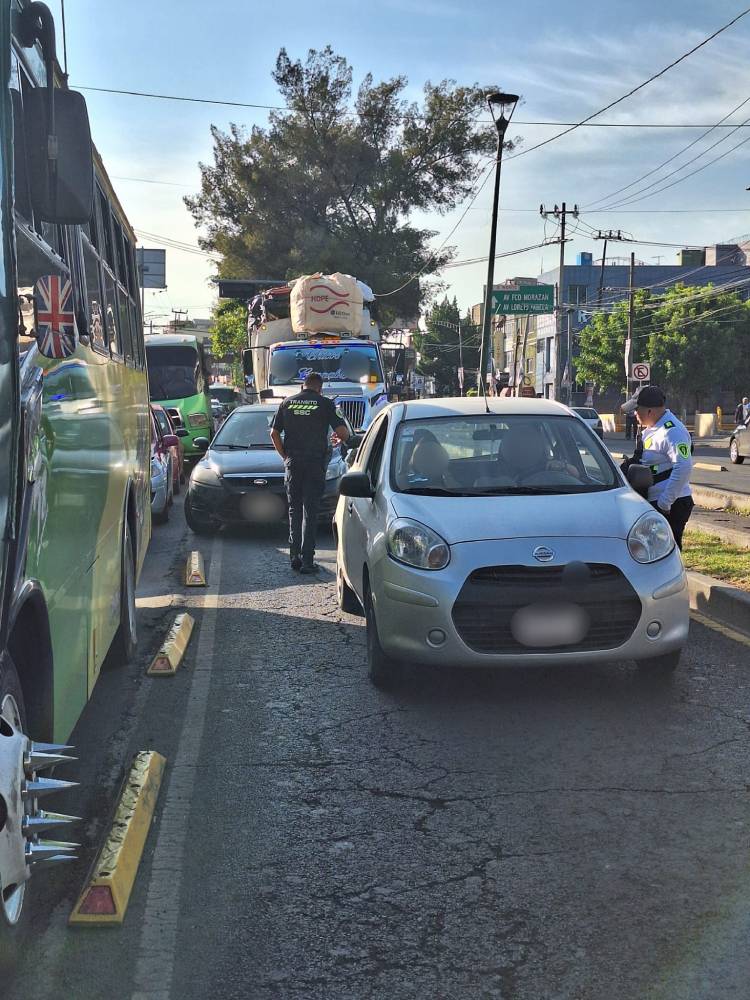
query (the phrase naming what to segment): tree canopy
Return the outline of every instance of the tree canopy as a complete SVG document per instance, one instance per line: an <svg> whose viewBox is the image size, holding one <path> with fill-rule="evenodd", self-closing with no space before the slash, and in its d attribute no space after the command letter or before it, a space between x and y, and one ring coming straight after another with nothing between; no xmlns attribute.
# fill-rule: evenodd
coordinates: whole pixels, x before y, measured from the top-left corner
<svg viewBox="0 0 750 1000"><path fill-rule="evenodd" d="M446 213L469 194L480 171L480 158L494 152L496 140L494 127L476 123L485 98L478 85L460 86L450 80L425 84L421 101L406 100L407 78L400 76L377 82L367 73L353 97L353 72L346 59L327 48L309 51L305 62L294 60L281 48L273 76L288 110L270 112L268 126L247 130L234 124L225 132L212 125L213 164L201 164L201 192L184 200L203 233L201 246L220 255L219 276L226 278L262 277L284 279L308 272L339 270L357 275L380 293L394 290L419 270L428 278L452 257L449 246L436 253L428 245L435 233L409 223L414 211ZM392 315L415 315L424 291L416 280L384 302Z"/></svg>
<svg viewBox="0 0 750 1000"><path fill-rule="evenodd" d="M463 345L463 362L465 371L474 374L479 367L479 331L471 323L469 318L461 318L456 297L451 301L445 296L443 301L434 304L426 319L426 332L416 335L414 339L415 345L420 354L419 370L423 375L434 376L439 393L458 393L459 388L457 373L460 361L458 326L461 322ZM465 377L464 389L469 386L469 378Z"/></svg>
<svg viewBox="0 0 750 1000"><path fill-rule="evenodd" d="M635 292L633 361L650 361L652 368L652 382L663 386L672 398L689 407L714 404L714 391L722 386L741 396L750 382L750 304L735 291L727 292L714 291L711 286L693 287L677 284L657 295L643 289ZM612 387L625 388L624 351L628 325L628 302L620 301L607 313L597 313L580 334L580 355L576 362L578 380L591 380L602 390Z"/></svg>
<svg viewBox="0 0 750 1000"><path fill-rule="evenodd" d="M232 373L235 384L242 385L243 381L241 353L248 345L247 330L247 305L243 301L233 299L220 302L214 312L210 329L213 353L219 357L229 354L234 354L235 359L232 365Z"/></svg>

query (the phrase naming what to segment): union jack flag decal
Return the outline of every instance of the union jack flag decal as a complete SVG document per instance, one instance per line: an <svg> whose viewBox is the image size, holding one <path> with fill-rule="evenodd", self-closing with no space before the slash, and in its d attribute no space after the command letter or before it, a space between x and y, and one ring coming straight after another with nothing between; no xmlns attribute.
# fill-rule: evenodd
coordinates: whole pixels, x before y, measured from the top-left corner
<svg viewBox="0 0 750 1000"><path fill-rule="evenodd" d="M69 357L76 349L78 339L73 308L72 286L69 278L55 275L47 275L38 279L35 286L35 294L37 333L37 345L40 352L44 357L60 360Z"/></svg>

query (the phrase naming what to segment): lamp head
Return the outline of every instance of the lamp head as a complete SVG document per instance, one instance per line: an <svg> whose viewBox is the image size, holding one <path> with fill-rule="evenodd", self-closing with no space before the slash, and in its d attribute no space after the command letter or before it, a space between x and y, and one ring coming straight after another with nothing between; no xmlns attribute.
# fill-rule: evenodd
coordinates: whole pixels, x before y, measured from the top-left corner
<svg viewBox="0 0 750 1000"><path fill-rule="evenodd" d="M488 93L486 99L494 122L499 133L503 134L506 130L519 99L518 95L510 94L498 91Z"/></svg>

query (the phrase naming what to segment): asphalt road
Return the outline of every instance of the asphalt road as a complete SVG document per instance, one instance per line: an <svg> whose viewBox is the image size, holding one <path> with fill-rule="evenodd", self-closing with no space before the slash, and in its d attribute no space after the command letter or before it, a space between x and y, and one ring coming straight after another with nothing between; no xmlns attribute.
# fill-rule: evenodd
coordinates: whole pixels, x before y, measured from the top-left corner
<svg viewBox="0 0 750 1000"><path fill-rule="evenodd" d="M729 458L728 436L713 438L706 442L696 441L693 459L695 463L712 465L715 469L709 469L694 467L691 477L691 482L698 485L750 495L750 458L741 465L733 465ZM605 442L611 451L631 455L634 447L634 442L625 439L623 434L606 434Z"/></svg>
<svg viewBox="0 0 750 1000"><path fill-rule="evenodd" d="M32 925L15 983L0 989L3 1000L272 1000L398 1000L500 998L511 1000L747 1000L750 977L749 925L750 769L749 647L694 622L682 667L672 681L661 684L641 678L630 663L563 671L414 675L398 693L380 694L366 680L362 621L340 614L335 606L331 541L324 540L320 581L295 576L287 569L281 533L237 533L202 542L211 581L184 667L174 680L143 678L143 671L169 616L169 594L180 593L178 564L191 542L176 508L170 525L157 529L142 589L140 657L126 672L105 672L75 735L82 762L66 770L84 782L81 790L52 806L85 815L83 861L37 879ZM169 769L125 924L119 929L69 931L65 924L130 753L153 747L168 756Z"/></svg>

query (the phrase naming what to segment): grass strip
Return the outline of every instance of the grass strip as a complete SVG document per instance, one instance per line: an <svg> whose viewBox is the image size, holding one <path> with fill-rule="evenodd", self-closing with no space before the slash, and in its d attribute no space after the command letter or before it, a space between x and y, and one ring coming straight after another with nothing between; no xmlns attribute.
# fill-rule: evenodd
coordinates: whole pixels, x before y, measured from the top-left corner
<svg viewBox="0 0 750 1000"><path fill-rule="evenodd" d="M743 589L750 590L750 550L728 544L716 536L699 531L691 531L684 536L682 556L687 568L716 578Z"/></svg>

